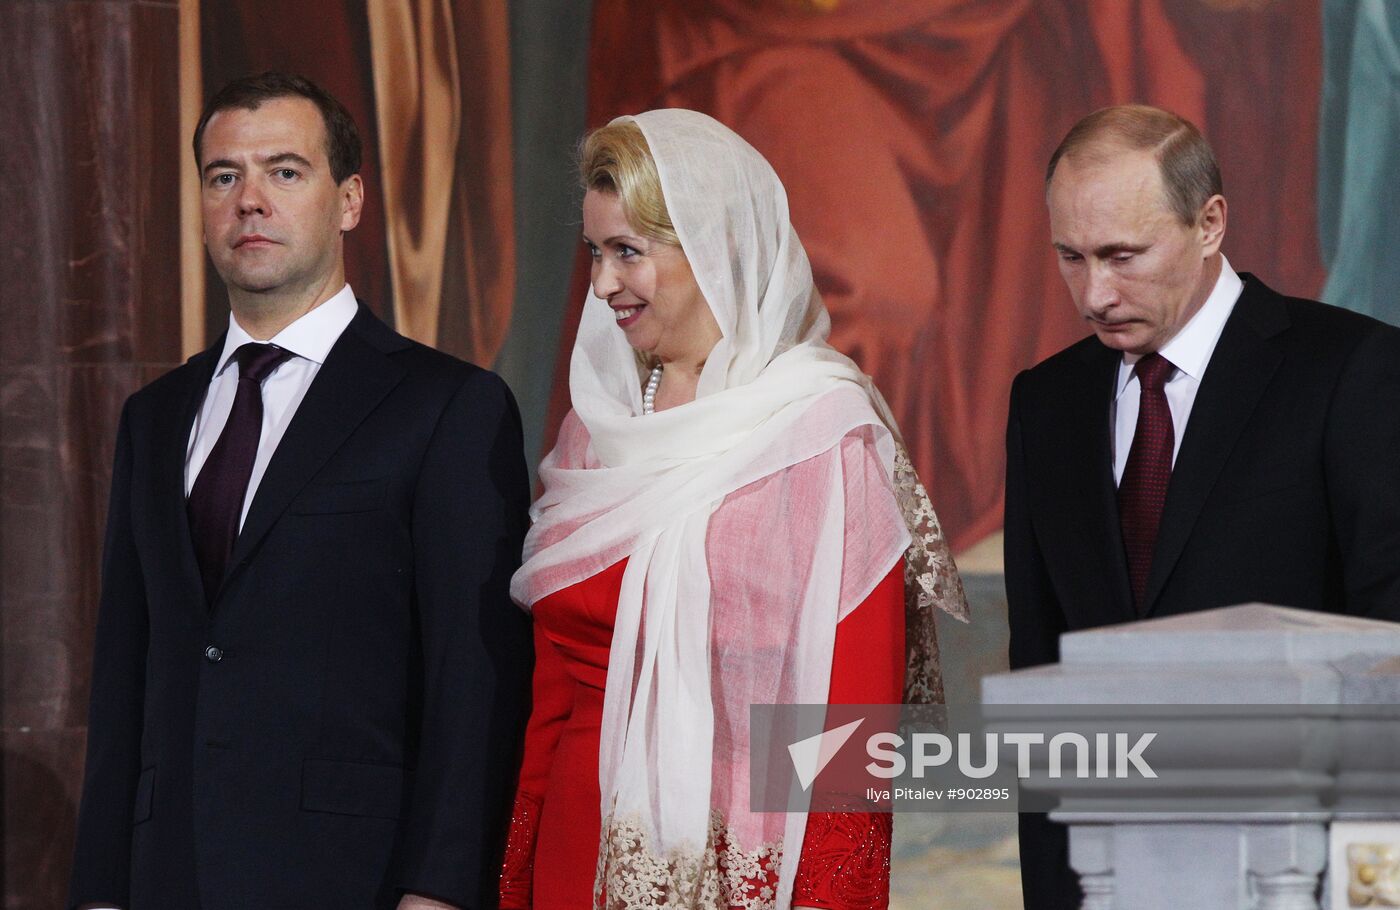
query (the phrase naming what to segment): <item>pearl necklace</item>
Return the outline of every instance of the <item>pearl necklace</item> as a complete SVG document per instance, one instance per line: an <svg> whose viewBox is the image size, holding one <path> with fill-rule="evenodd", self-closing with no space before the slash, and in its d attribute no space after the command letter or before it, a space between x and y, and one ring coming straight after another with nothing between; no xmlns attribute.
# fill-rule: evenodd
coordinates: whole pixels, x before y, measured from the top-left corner
<svg viewBox="0 0 1400 910"><path fill-rule="evenodd" d="M643 415L655 414L655 397L661 380L663 367L659 364L652 369L644 391L643 404Z"/></svg>

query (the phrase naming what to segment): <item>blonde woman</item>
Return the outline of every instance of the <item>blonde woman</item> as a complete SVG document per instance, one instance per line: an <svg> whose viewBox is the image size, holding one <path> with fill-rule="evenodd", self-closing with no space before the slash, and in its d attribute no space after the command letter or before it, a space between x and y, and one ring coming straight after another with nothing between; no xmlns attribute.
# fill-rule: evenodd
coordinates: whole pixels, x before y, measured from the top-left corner
<svg viewBox="0 0 1400 910"><path fill-rule="evenodd" d="M544 487L512 593L534 616L537 656L534 701L502 888L503 907L879 908L888 905L891 816L876 812L774 814L749 811L749 706L780 703L886 703L939 698L932 606L965 615L963 593L936 519L902 452L896 430L869 378L825 342L830 324L788 213L783 186L762 156L718 121L692 111L660 110L618 120L585 138L582 150L583 234L593 258L592 280L570 366L571 410L540 472Z"/></svg>

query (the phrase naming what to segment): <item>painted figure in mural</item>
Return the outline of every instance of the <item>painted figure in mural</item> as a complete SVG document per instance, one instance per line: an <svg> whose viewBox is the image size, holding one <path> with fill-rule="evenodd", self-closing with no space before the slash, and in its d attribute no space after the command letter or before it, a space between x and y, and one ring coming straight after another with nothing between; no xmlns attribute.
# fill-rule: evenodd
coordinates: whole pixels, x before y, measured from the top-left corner
<svg viewBox="0 0 1400 910"><path fill-rule="evenodd" d="M588 66L588 123L599 126L618 114L660 106L692 108L710 114L743 135L770 161L789 190L791 210L833 322L832 343L855 359L886 395L958 553L994 535L1001 527L1005 405L1015 373L1075 341L1082 333L1069 308L1045 305L1062 297L1054 261L1044 255L1045 212L1039 194L1044 161L1084 111L1140 99L1179 111L1217 134L1216 151L1231 173L1233 211L1255 227L1231 236L1230 252L1298 292L1312 295L1322 286L1313 209L1317 96L1317 0L688 0L594 0Z"/></svg>
<svg viewBox="0 0 1400 910"><path fill-rule="evenodd" d="M1254 601L1400 621L1400 357L1400 331L1364 315L1275 293L1254 275L1236 272L1220 251L1228 212L1213 151L1193 125L1166 110L1136 105L1103 109L1078 122L1053 154L1046 177L1051 239L1076 308L1094 334L1020 375L1013 386L1009 421L1005 554L1012 668L1056 662L1062 632ZM1068 864L1065 829L1036 814L1021 819L1022 876L1027 908L1078 908L1081 890Z"/></svg>
<svg viewBox="0 0 1400 910"><path fill-rule="evenodd" d="M339 101L304 79L268 72L231 82L210 100L195 134L206 248L230 292L228 330L212 347L132 396L123 411L115 460L94 663L87 761L70 898L72 906L243 908L285 906L408 908L486 905L493 897L518 740L527 711L530 630L507 594L525 530L528 492L519 421L511 395L497 376L396 335L356 300L345 280L343 236L357 225L363 196L356 128Z"/></svg>
<svg viewBox="0 0 1400 910"><path fill-rule="evenodd" d="M879 394L854 363L825 342L830 326L804 250L790 222L785 191L767 161L734 132L704 114L672 109L619 118L586 138L582 149L583 233L594 262L569 373L573 406L541 471L543 491L512 592L533 613L537 653L533 707L502 883L503 908L630 907L629 894L662 895L668 907L877 908L888 904L891 816L874 812L787 814L749 811L749 706L754 703L893 703L942 697L931 614L936 607L965 618L965 598L940 528Z"/></svg>
<svg viewBox="0 0 1400 910"><path fill-rule="evenodd" d="M1400 232L1400 107L1395 86L1400 85L1400 3L1393 0L1325 0L1323 5L1324 43L1324 73L1319 141L1318 216L1321 245L1329 276L1322 294L1327 301L1400 325Z"/></svg>

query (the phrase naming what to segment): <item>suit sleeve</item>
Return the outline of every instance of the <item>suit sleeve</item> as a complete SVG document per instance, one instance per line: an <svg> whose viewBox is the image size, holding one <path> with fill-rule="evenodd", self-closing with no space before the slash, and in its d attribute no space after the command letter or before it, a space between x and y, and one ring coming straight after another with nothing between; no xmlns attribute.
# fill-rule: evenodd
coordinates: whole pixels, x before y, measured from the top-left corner
<svg viewBox="0 0 1400 910"><path fill-rule="evenodd" d="M134 540L131 511L133 454L128 403L122 414L115 456L101 574L101 592L94 650L86 761L68 906L97 903L125 906L129 900L132 818L140 765L148 627L148 616L144 581Z"/></svg>
<svg viewBox="0 0 1400 910"><path fill-rule="evenodd" d="M1400 330L1378 324L1356 347L1334 391L1325 444L1325 465L1334 533L1341 551L1347 608L1350 613L1400 622L1400 456Z"/></svg>
<svg viewBox="0 0 1400 910"><path fill-rule="evenodd" d="M1004 562L1010 632L1009 665L1012 670L1059 661L1059 637L1065 630L1064 614L1052 588L1030 516L1027 472L1020 413L1024 373L1013 384L1007 433L1007 468L1004 525Z"/></svg>
<svg viewBox="0 0 1400 910"><path fill-rule="evenodd" d="M1006 498L1004 522L1004 565L1010 632L1009 667L1016 669L1056 662L1059 658L1058 639L1065 630L1064 613L1053 591L1030 516L1027 469L1021 420L1024 374L1020 375L1013 386L1008 423ZM1076 876L1069 864L1067 828L1062 824L1050 821L1045 813L1019 813L1018 827L1023 898L1025 910L1055 910L1079 906L1083 896Z"/></svg>
<svg viewBox="0 0 1400 910"><path fill-rule="evenodd" d="M423 665L418 755L406 814L402 820L401 890L434 897L462 908L493 907L522 731L528 709L531 651L529 618L509 599L509 580L519 565L526 524L529 490L518 409L506 386L496 375L480 370L467 379L442 414L420 469L413 506L414 583Z"/></svg>

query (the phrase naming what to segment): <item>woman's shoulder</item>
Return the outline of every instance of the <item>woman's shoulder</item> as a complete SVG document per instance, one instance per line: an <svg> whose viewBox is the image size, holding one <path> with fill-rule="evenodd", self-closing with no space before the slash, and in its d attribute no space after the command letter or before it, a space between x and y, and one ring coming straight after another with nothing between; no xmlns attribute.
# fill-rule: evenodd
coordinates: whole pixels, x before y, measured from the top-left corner
<svg viewBox="0 0 1400 910"><path fill-rule="evenodd" d="M560 422L549 460L557 467L571 469L590 467L596 463L591 446L591 437L586 426L575 410L570 408Z"/></svg>
<svg viewBox="0 0 1400 910"><path fill-rule="evenodd" d="M882 465L887 473L893 469L896 446L895 435L886 424L866 390L852 383L842 383L814 400L799 420L803 432L827 437L832 443L821 454L833 457L840 457L850 468L862 463Z"/></svg>
<svg viewBox="0 0 1400 910"><path fill-rule="evenodd" d="M559 441L580 439L586 442L589 438L587 429L582 420L575 409L570 408L563 417L560 423L557 437Z"/></svg>
<svg viewBox="0 0 1400 910"><path fill-rule="evenodd" d="M789 452L787 464L738 490L730 496L741 496L763 489L779 495L786 501L812 501L842 494L847 500L870 498L882 500L892 496L896 454L895 438L868 405L864 414L840 407L840 402L816 402L793 428L793 433L823 440L817 445L796 446L801 451Z"/></svg>

